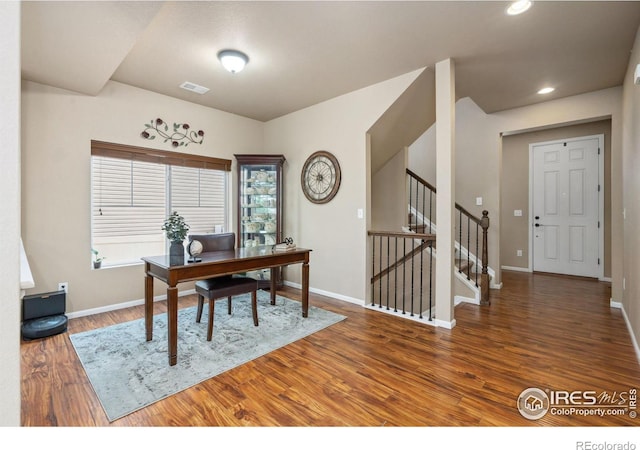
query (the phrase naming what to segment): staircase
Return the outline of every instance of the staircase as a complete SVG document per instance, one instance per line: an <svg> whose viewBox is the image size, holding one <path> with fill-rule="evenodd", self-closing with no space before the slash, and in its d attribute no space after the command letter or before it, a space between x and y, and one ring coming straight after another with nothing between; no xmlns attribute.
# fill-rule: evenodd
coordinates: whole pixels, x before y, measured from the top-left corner
<svg viewBox="0 0 640 450"><path fill-rule="evenodd" d="M370 231L372 254L371 303L368 307L418 320L434 321L435 306L433 295L435 291L434 271L437 254L435 213L436 189L407 168L407 186L409 197L407 226L400 232ZM487 239L489 223L488 212L484 210L482 218L476 217L456 203L456 218L455 267L456 287L455 303L468 302L483 305L490 305L489 288L491 276L488 264Z"/></svg>
<svg viewBox="0 0 640 450"><path fill-rule="evenodd" d="M483 211L482 218L478 218L456 202L455 207L456 211L455 224L456 233L455 250L455 257L456 277L464 283L474 294L473 300L463 296L457 296L460 301L471 301L472 303L489 304L489 285L491 279L494 275L488 266L488 248L487 239L489 223L488 211ZM407 182L407 187L409 195L409 214L408 227L409 231L436 233L436 225L434 217L436 198L436 188L425 180L410 170L406 168Z"/></svg>

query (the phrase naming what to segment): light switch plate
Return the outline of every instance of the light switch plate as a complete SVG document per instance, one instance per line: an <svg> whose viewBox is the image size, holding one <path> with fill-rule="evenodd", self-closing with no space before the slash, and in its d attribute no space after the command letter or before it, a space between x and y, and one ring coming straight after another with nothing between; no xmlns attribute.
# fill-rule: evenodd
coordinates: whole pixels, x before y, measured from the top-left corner
<svg viewBox="0 0 640 450"><path fill-rule="evenodd" d="M517 217L522 217L522 214L523 216L522 210L514 210L514 216Z"/></svg>
<svg viewBox="0 0 640 450"><path fill-rule="evenodd" d="M483 202L483 198L481 197L476 197L476 204L477 206L481 206Z"/></svg>

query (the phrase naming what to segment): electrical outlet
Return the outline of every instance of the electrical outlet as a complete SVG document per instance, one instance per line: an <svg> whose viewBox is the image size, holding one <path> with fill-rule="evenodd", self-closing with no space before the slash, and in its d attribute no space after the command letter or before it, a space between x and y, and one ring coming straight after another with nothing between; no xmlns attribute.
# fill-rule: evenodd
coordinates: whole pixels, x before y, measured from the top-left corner
<svg viewBox="0 0 640 450"><path fill-rule="evenodd" d="M58 284L58 289L59 291L63 291L66 293L68 293L69 282L61 282L59 283Z"/></svg>

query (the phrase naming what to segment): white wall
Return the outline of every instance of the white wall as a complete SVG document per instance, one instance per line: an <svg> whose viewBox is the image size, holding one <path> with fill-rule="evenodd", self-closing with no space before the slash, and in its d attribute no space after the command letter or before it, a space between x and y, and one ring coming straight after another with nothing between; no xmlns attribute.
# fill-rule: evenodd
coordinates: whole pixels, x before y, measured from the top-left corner
<svg viewBox="0 0 640 450"><path fill-rule="evenodd" d="M312 249L310 268L310 288L335 294L339 297L359 302L364 299L367 286L366 277L366 259L367 225L371 219L367 204L369 178L367 148L367 131L380 116L417 77L421 71L416 71L333 99L265 123L265 152L286 154L285 181L284 235L292 237L299 246ZM338 160L342 171L342 183L336 197L327 204L313 204L307 200L301 190L300 173L307 156L318 150L325 150L334 154ZM292 266L285 271L285 280L299 284L300 277L299 268ZM362 220L357 217L357 209L363 209L365 215Z"/></svg>
<svg viewBox="0 0 640 450"><path fill-rule="evenodd" d="M502 156L501 135L542 129L567 124L577 123L610 117L612 122L611 162L612 258L611 265L612 281L612 299L622 299L622 216L621 107L622 88L617 87L487 115L469 98L460 99L456 105L456 201L476 215L480 215L483 209L488 209L490 218L489 239L489 265L495 269L497 276L496 283L500 282L500 254L499 250L501 165ZM429 178L434 172L427 167L435 161L433 129L430 129L409 148L409 162L420 164L417 169L411 168L430 182L436 182ZM483 206L475 206L475 197L483 197Z"/></svg>
<svg viewBox="0 0 640 450"><path fill-rule="evenodd" d="M622 260L623 256L622 223L622 146L621 138L622 132L622 87L616 87L528 106L490 115L490 126L494 135L537 130L564 124L568 125L598 119L611 118L611 237L611 260L612 298L618 302L622 297ZM501 158L501 148L498 154L498 165ZM484 180L485 184L492 181ZM499 143L496 148L500 147Z"/></svg>
<svg viewBox="0 0 640 450"><path fill-rule="evenodd" d="M625 211L624 228L624 271L623 275L626 281L626 288L623 292L622 298L623 310L631 327L637 354L640 359L640 349L638 345L640 338L640 267L640 210L639 202L640 196L640 133L640 85L635 85L633 79L634 70L640 62L640 28L639 28L623 86L623 112L624 116L623 131L623 176L624 180L623 189L623 207Z"/></svg>
<svg viewBox="0 0 640 450"><path fill-rule="evenodd" d="M385 164L382 168L372 175L371 196L371 229L377 231L401 231L403 225L407 225L408 209L407 211L406 189L407 148L400 151Z"/></svg>
<svg viewBox="0 0 640 450"><path fill-rule="evenodd" d="M0 329L2 333L0 341L0 351L3 361L0 373L0 426L20 426L20 320L20 258L19 253L20 231L20 46L20 2L0 2L0 66L0 135L2 139L0 150L0 166L2 173L0 180L0 207L2 211L0 215L0 230L2 230L2 245L0 245L0 285L2 289L0 300Z"/></svg>
<svg viewBox="0 0 640 450"><path fill-rule="evenodd" d="M68 281L67 312L84 311L144 298L144 273L142 265L92 270L90 247L90 140L98 140L168 150L173 150L170 144L158 139L150 141L139 136L145 124L157 116L170 123L189 123L192 128L205 130L204 144L179 147L180 151L234 160L233 153L258 153L262 151L263 137L263 123L114 82L109 82L98 96L88 96L32 82L24 82L22 92L22 160L23 164L22 235L36 285L29 293L38 293L57 290L58 282ZM165 284L155 281L156 296L167 292ZM236 185L232 182L229 186L233 192Z"/></svg>

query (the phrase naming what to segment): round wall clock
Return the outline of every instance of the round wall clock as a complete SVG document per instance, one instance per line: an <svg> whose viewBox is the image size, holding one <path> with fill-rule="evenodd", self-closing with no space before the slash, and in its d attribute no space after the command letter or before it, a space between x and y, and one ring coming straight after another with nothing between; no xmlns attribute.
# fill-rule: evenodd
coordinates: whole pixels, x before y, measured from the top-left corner
<svg viewBox="0 0 640 450"><path fill-rule="evenodd" d="M341 172L339 164L336 158L330 153L326 151L318 151L309 156L302 169L301 178L302 189L308 200L314 203L320 204L329 202L337 193L340 186L341 178Z"/></svg>

